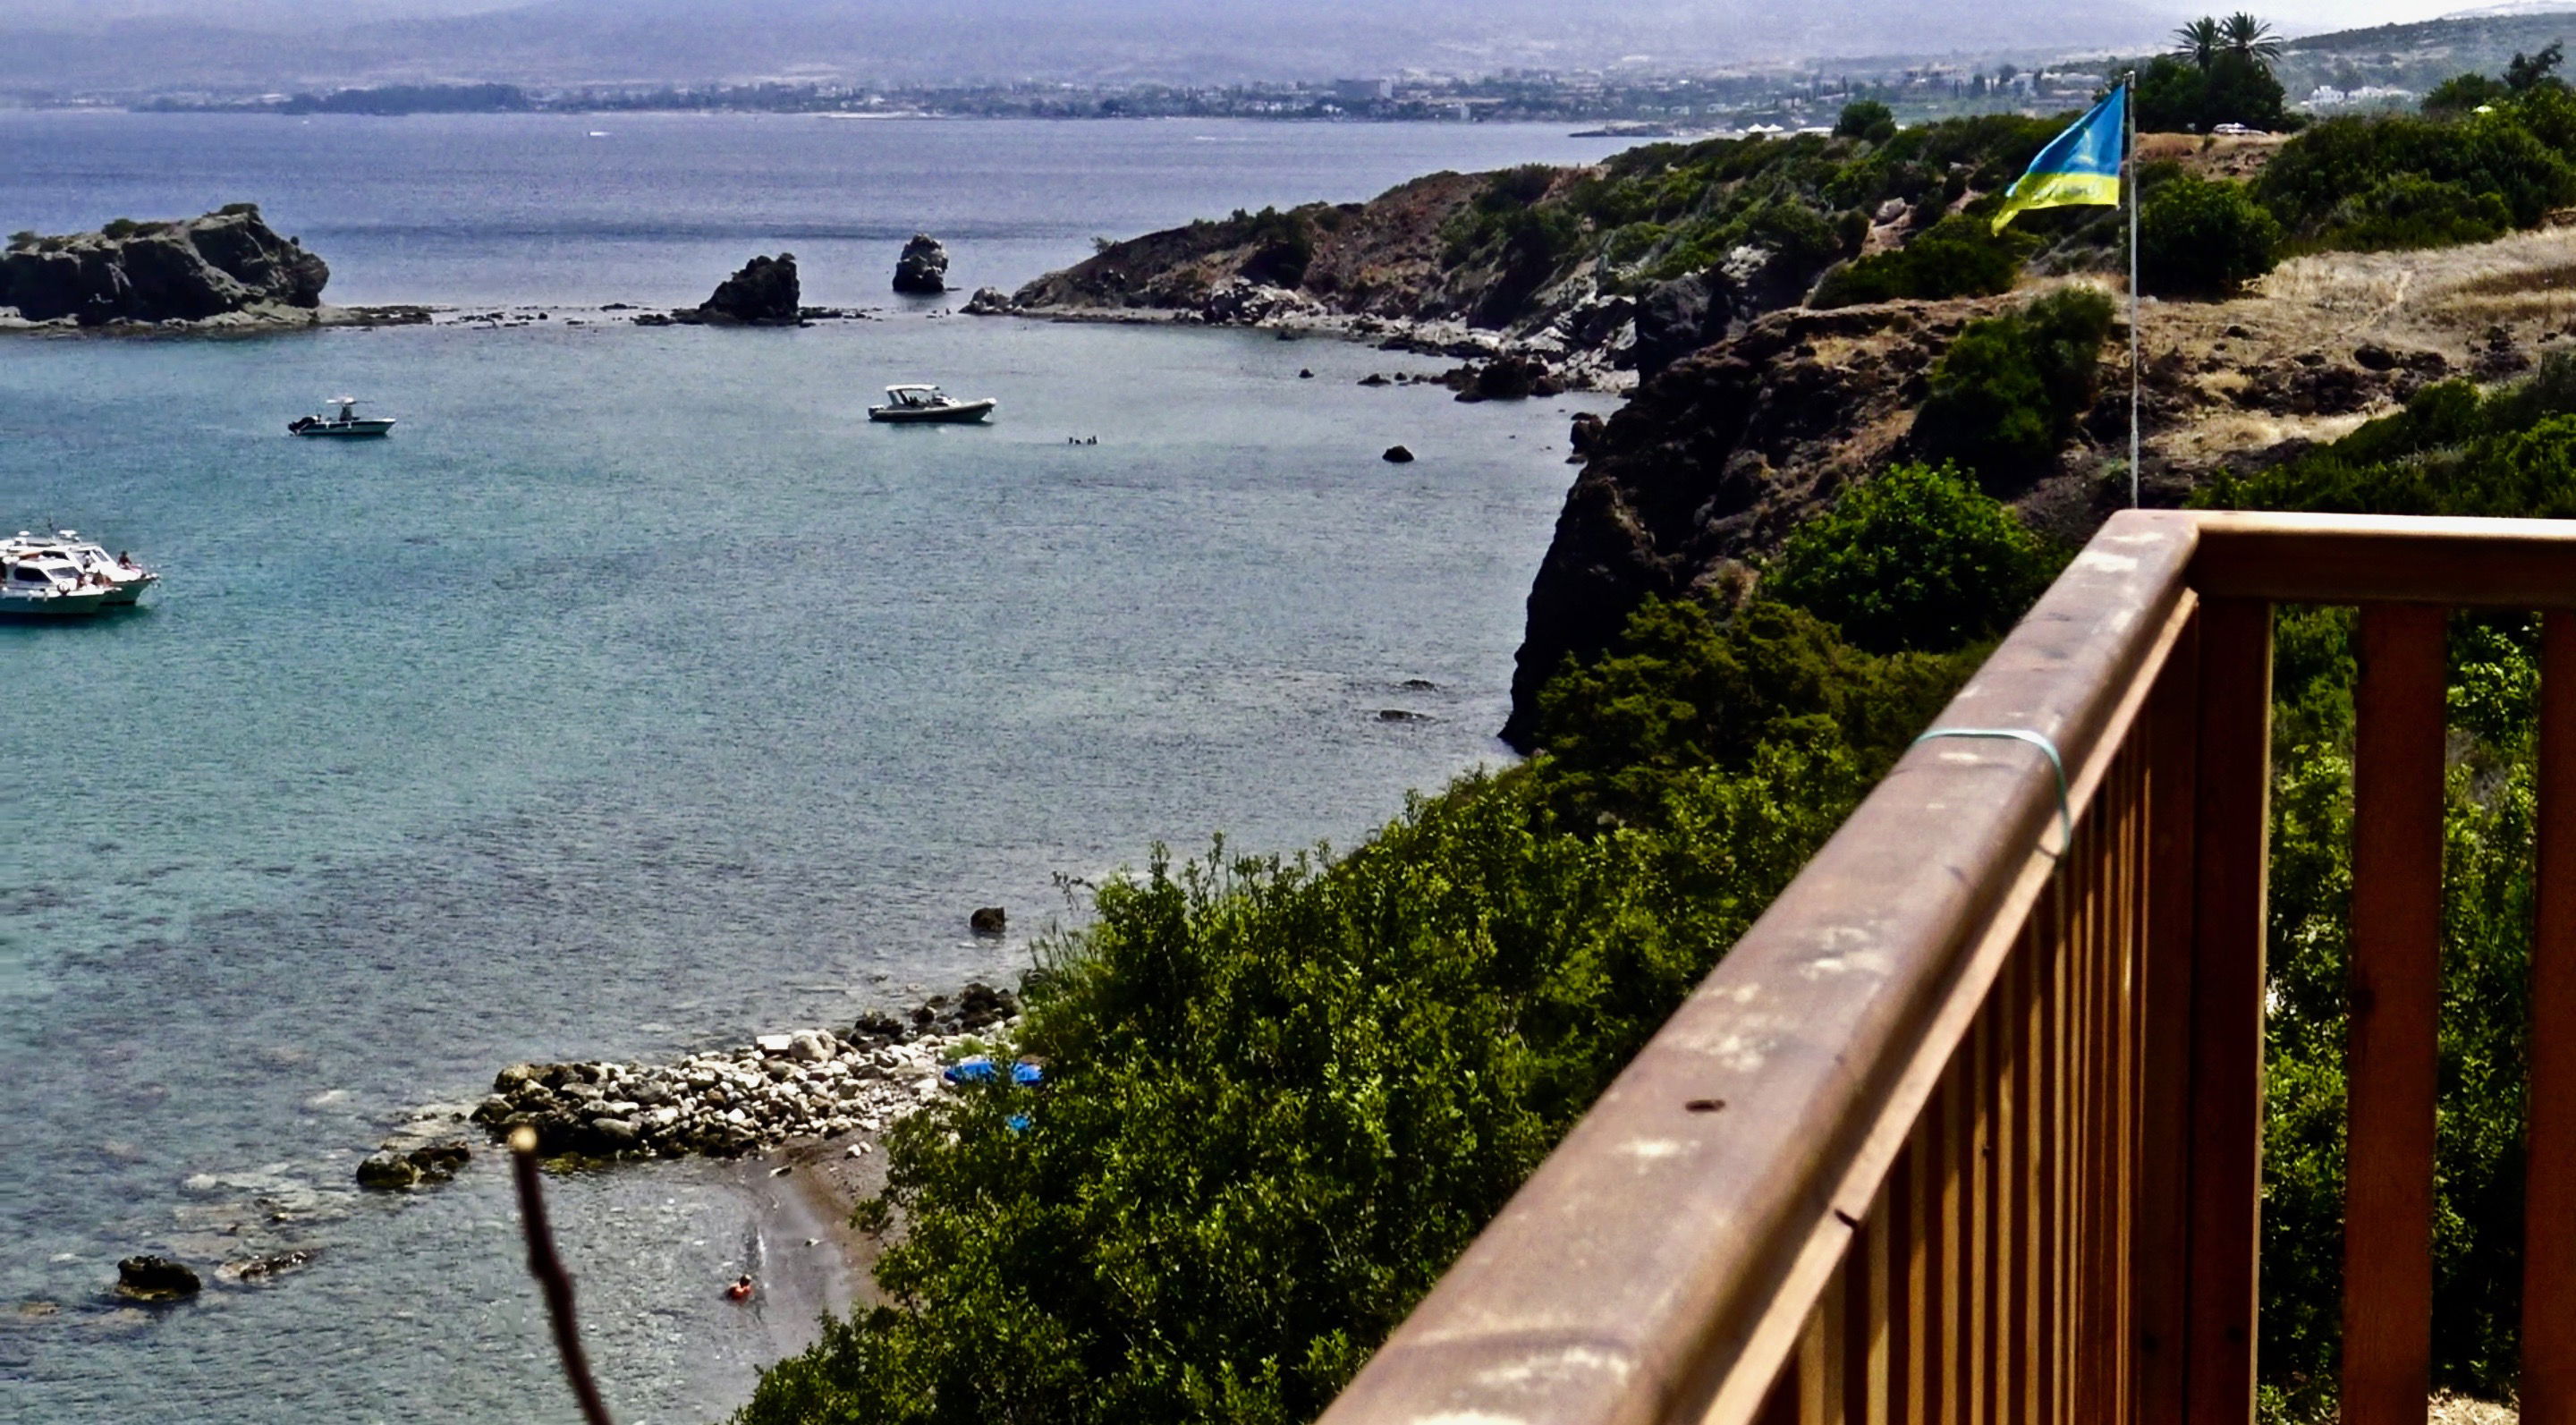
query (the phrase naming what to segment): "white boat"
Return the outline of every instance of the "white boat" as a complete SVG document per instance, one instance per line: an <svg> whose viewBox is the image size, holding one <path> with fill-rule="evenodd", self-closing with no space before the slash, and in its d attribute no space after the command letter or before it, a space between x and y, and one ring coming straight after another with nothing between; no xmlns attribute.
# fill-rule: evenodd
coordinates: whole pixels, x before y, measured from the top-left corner
<svg viewBox="0 0 2576 1425"><path fill-rule="evenodd" d="M158 576L122 553L111 555L102 545L81 539L76 531L62 530L41 537L25 530L0 542L0 616L33 617L78 616L133 606Z"/></svg>
<svg viewBox="0 0 2576 1425"><path fill-rule="evenodd" d="M937 385L905 384L886 387L887 405L868 407L868 416L874 421L897 423L980 423L996 408L997 402L990 398L960 400L947 396Z"/></svg>
<svg viewBox="0 0 2576 1425"><path fill-rule="evenodd" d="M327 415L307 415L289 423L287 427L290 433L302 437L379 437L387 435L396 423L393 418L363 417L356 414L357 398L344 396L333 398L328 404L337 408Z"/></svg>

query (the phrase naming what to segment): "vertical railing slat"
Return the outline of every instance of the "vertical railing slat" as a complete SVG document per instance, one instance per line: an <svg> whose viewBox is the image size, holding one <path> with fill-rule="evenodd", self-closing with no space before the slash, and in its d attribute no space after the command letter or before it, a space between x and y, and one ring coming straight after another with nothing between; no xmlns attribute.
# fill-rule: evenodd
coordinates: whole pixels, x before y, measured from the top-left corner
<svg viewBox="0 0 2576 1425"><path fill-rule="evenodd" d="M2372 605L2361 610L2356 711L2347 1079L2349 1113L2344 1263L2342 1418L2348 1425L2388 1425L2426 1420L2430 1377L2431 1249L2445 737L2445 610L2424 605Z"/></svg>
<svg viewBox="0 0 2576 1425"><path fill-rule="evenodd" d="M2193 811L2196 792L2199 679L2198 618L2179 640L2145 714L2148 844L2141 997L2141 1200L2131 1248L2136 1289L2137 1425L2182 1425L2185 1418L2186 1219L2188 1201L2191 968L2194 918Z"/></svg>
<svg viewBox="0 0 2576 1425"><path fill-rule="evenodd" d="M2525 1251L2520 1400L2526 1425L2576 1425L2576 611L2552 610L2543 619L2536 880L2538 904L2531 964Z"/></svg>
<svg viewBox="0 0 2576 1425"><path fill-rule="evenodd" d="M2258 1268L2271 677L2271 610L2261 600L2213 599L2201 605L2197 799L2194 835L2195 922L2193 932L2187 1317L2187 1417L2198 1425L2252 1420Z"/></svg>

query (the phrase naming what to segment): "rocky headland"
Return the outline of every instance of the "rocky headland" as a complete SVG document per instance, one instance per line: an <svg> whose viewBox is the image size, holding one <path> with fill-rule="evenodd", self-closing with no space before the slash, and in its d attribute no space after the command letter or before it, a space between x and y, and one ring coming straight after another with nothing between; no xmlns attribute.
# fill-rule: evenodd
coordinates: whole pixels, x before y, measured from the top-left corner
<svg viewBox="0 0 2576 1425"><path fill-rule="evenodd" d="M1543 206L1594 175L1592 170L1571 168L1487 174L1438 173L1410 181L1362 204L1317 204L1196 223L1105 246L1090 259L1009 292L979 288L963 311L1072 320L1165 321L1263 328L1352 339L1465 361L1445 382L1471 399L1507 398L1570 389L1621 390L1686 353L1802 298L1818 265L1760 245L1742 245L1708 270L1644 285L1623 281L1602 263L1551 267L1526 261L1510 242L1480 248L1462 238L1498 188L1544 171L1526 201Z"/></svg>
<svg viewBox="0 0 2576 1425"><path fill-rule="evenodd" d="M331 274L323 258L270 228L255 204L237 203L196 218L147 222L119 220L93 232L68 235L14 234L0 255L0 328L225 331L413 321L425 319L413 309L350 309L327 306L320 299Z"/></svg>

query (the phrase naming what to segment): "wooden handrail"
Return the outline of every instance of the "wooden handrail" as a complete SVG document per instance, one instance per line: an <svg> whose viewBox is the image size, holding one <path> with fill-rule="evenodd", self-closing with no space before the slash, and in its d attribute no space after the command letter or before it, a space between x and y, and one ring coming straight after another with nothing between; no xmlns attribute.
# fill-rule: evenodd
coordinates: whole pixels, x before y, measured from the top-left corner
<svg viewBox="0 0 2576 1425"><path fill-rule="evenodd" d="M2061 853L2056 773L2035 746L1942 739L1912 749L1611 1086L1324 1415L1330 1425L1941 1418L2182 1422L2250 1419L2253 1391L2272 602L2366 604L2362 723L2370 892L2356 905L2355 956L2389 987L2355 1026L2356 1191L2392 1191L2389 1241L2356 1241L2352 1268L2415 1319L2353 1337L2346 1396L2374 1420L2421 1407L2430 1166L2429 974L2439 907L2441 607L2576 608L2576 522L2127 511L2112 518L1943 713L1938 726L2023 729L2061 753L2079 834ZM2576 896L2543 892L2546 1003L2576 1003ZM2531 1280L2548 1303L2576 1299L2575 1231L2558 1232ZM2534 1118L2534 1154L2576 1174L2576 1112ZM2576 808L2543 813L2544 857L2576 865ZM2576 676L2576 634L2555 614L2549 668ZM2551 744L2543 779L2576 784L2576 752ZM2553 682L2551 727L2576 738L2576 702ZM2534 1206L2576 1198L2576 1182L2535 1180ZM2542 1373L2525 1376L2545 1412L2569 1403ZM2576 1079L2571 1055L2535 1057L2558 1080Z"/></svg>

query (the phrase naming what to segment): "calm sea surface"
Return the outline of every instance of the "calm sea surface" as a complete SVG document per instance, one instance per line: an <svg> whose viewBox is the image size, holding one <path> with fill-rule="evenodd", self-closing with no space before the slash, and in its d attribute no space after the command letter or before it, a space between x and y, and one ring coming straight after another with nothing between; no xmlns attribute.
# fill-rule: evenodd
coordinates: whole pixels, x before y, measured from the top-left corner
<svg viewBox="0 0 2576 1425"><path fill-rule="evenodd" d="M955 282L1012 286L1118 235L1241 206L1363 196L1420 171L1597 157L1611 145L1537 128L872 122L776 117L293 119L0 114L0 226L61 231L251 199L332 261L334 301L692 303L752 251L796 250L810 302L880 305L883 319L763 332L588 325L347 331L241 340L0 340L0 524L70 524L165 569L145 612L79 627L0 627L0 751L14 824L0 861L0 1420L570 1420L517 1251L505 1173L480 1160L455 1184L402 1201L350 1192L353 1163L415 1105L471 1098L517 1058L653 1055L851 1015L1023 967L1028 935L1066 912L1055 882L1140 862L1154 841L1278 850L1359 837L1417 788L1493 759L1525 593L1564 487L1565 401L1474 407L1357 378L1436 364L1323 341L963 319L882 292L897 247L916 228L948 240ZM622 1420L721 1416L846 1288L813 1226L727 1164L631 1166L555 1185L594 1356ZM303 1272L150 1315L108 1301L116 1257L167 1250L205 1267L298 1244L321 1248ZM862 409L883 384L923 378L1004 402L990 429L874 429ZM281 423L343 389L375 397L401 428L365 447L289 440ZM724 1306L715 1287L747 1267L777 1284L761 1310ZM1014 919L1003 942L963 934L967 908L1001 903Z"/></svg>

